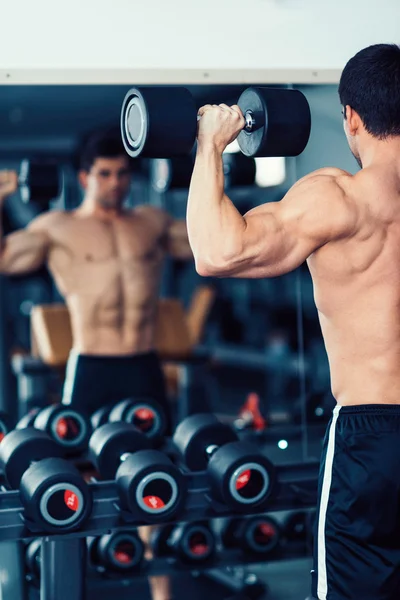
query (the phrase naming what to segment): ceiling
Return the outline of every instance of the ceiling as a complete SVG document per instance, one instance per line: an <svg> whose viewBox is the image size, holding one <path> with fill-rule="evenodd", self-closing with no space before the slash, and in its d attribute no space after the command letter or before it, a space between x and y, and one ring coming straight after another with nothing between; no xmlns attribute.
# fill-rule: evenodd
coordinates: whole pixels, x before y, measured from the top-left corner
<svg viewBox="0 0 400 600"><path fill-rule="evenodd" d="M96 129L113 125L119 126L120 111L123 99L131 86L123 85L58 85L52 86L31 85L27 86L1 86L0 91L0 159L28 157L32 155L41 154L56 157L70 157L84 135ZM187 86L195 98L197 106L207 103L234 103L246 86L205 86Z"/></svg>

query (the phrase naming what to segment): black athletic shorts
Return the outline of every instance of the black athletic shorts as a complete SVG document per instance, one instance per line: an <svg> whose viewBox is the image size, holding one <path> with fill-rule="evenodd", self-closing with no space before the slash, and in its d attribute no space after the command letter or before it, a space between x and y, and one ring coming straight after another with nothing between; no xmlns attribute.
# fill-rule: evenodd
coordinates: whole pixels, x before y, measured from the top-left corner
<svg viewBox="0 0 400 600"><path fill-rule="evenodd" d="M162 405L168 418L168 408L165 383L160 361L156 352L151 352L126 356L99 356L78 354L72 351L68 360L64 385L62 403L84 411L89 414L104 406L115 404L124 399L131 397L150 397Z"/></svg>
<svg viewBox="0 0 400 600"><path fill-rule="evenodd" d="M317 513L318 517L315 527L314 569L312 573L312 596L321 600L400 600L400 405L362 405L362 406L335 407L325 438L321 465Z"/></svg>

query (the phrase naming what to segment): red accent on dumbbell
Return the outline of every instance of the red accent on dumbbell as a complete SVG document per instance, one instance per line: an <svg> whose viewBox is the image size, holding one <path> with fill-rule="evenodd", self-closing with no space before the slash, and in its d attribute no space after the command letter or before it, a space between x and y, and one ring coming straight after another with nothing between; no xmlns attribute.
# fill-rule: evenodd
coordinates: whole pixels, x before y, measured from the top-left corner
<svg viewBox="0 0 400 600"><path fill-rule="evenodd" d="M70 418L62 417L57 421L56 427L56 431L58 436L63 439L67 436L69 432L72 432L76 437L79 433L79 428L75 420Z"/></svg>
<svg viewBox="0 0 400 600"><path fill-rule="evenodd" d="M151 409L145 408L139 408L134 414L134 423L140 430L145 431L149 430L153 425L155 417L154 413Z"/></svg>
<svg viewBox="0 0 400 600"><path fill-rule="evenodd" d="M6 434L5 433L0 431L0 442L3 440Z"/></svg>
<svg viewBox="0 0 400 600"><path fill-rule="evenodd" d="M161 498L157 497L158 496L150 495L152 496L147 496L143 498L144 503L150 508L156 510L163 508L165 504Z"/></svg>
<svg viewBox="0 0 400 600"><path fill-rule="evenodd" d="M64 493L64 501L67 507L71 510L76 512L78 510L79 506L79 502L77 497L75 493L67 489Z"/></svg>
<svg viewBox="0 0 400 600"><path fill-rule="evenodd" d="M264 543L268 541L277 535L277 531L271 524L267 523L261 523L256 529L255 534L255 538L257 542Z"/></svg>
<svg viewBox="0 0 400 600"><path fill-rule="evenodd" d="M132 553L133 552L129 553L130 544L126 543L122 543L118 545L113 554L116 561L122 564L128 564L132 562Z"/></svg>
<svg viewBox="0 0 400 600"><path fill-rule="evenodd" d="M204 555L208 553L209 549L208 545L203 542L203 543L200 542L196 540L197 534L194 534L192 539L189 544L190 549L193 554L199 556Z"/></svg>
<svg viewBox="0 0 400 600"><path fill-rule="evenodd" d="M238 490L243 488L249 483L251 476L251 471L252 470L248 469L239 474L236 480L236 489Z"/></svg>

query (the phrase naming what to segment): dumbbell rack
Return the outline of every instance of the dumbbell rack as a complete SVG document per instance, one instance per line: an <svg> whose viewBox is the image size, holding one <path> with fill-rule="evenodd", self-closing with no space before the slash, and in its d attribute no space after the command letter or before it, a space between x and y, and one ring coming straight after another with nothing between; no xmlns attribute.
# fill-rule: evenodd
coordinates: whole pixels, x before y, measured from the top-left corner
<svg viewBox="0 0 400 600"><path fill-rule="evenodd" d="M41 600L85 600L86 538L128 526L136 527L150 524L137 521L131 514L121 511L119 507L118 491L115 482L93 480L89 485L93 501L92 513L82 528L77 531L49 535L38 529L35 524L26 520L18 491L0 491L0 542L9 542L32 538L42 537L41 584ZM266 510L270 512L315 507L319 466L317 462L276 466L276 483L274 492L263 507L258 506L254 513ZM188 522L197 520L233 516L230 508L211 499L207 472L183 472L187 482L186 500L179 520ZM25 594L21 591L20 597L16 596L14 588L12 595L2 594L2 600L25 600ZM23 563L16 557L14 566L23 579Z"/></svg>

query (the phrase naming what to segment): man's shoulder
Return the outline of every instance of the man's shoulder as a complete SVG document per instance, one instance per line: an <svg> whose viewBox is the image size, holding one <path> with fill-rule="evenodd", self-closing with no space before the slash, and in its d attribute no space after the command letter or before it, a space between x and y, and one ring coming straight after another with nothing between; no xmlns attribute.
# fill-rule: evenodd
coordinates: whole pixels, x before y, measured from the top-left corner
<svg viewBox="0 0 400 600"><path fill-rule="evenodd" d="M352 174L342 169L329 167L316 170L298 180L293 187L300 188L307 194L314 193L319 197L323 195L342 197L351 195L352 184L355 178Z"/></svg>
<svg viewBox="0 0 400 600"><path fill-rule="evenodd" d="M44 231L51 227L54 227L54 225L62 223L69 219L71 214L70 212L59 210L52 210L41 214L31 221L29 228L33 231L38 231L42 230Z"/></svg>
<svg viewBox="0 0 400 600"><path fill-rule="evenodd" d="M163 208L152 205L137 205L131 212L132 215L138 214L162 226L169 224L171 220L171 217Z"/></svg>
<svg viewBox="0 0 400 600"><path fill-rule="evenodd" d="M339 168L331 167L326 167L314 171L308 174L299 180L299 184L300 182L307 183L312 182L322 184L331 183L335 183L339 185L345 181L351 181L354 176L349 172Z"/></svg>

